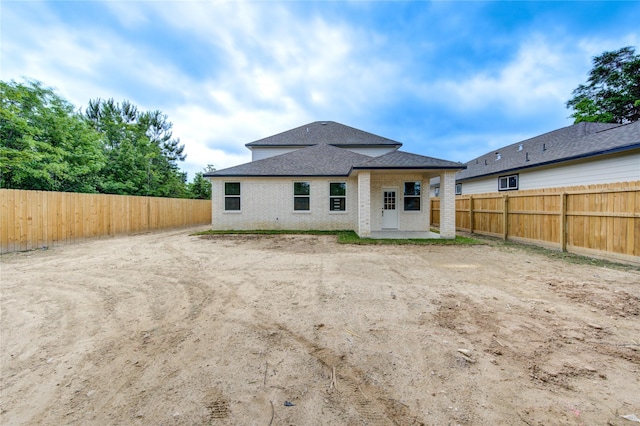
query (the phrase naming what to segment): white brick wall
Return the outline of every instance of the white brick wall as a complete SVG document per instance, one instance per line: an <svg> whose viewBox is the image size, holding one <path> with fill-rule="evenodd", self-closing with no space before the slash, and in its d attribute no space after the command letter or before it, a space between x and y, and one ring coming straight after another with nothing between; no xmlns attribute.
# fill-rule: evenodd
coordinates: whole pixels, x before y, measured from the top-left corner
<svg viewBox="0 0 640 426"><path fill-rule="evenodd" d="M278 229L305 230L354 230L357 223L358 212L357 197L357 178L351 178L248 178L237 179L229 178L219 178L212 181L212 223L214 229L229 230ZM329 210L329 182L347 182L346 212L334 212ZM293 182L310 181L310 212L293 211ZM241 182L241 212L224 212L224 182Z"/></svg>
<svg viewBox="0 0 640 426"><path fill-rule="evenodd" d="M358 175L358 204L359 208L358 225L357 233L361 238L370 237L371 231L371 210L370 197L371 193L370 189L371 181L371 173L368 171L361 171Z"/></svg>
<svg viewBox="0 0 640 426"><path fill-rule="evenodd" d="M382 229L382 187L397 187L398 229L402 231L429 231L429 209L428 180L420 174L378 174L364 171L359 173L360 178L370 180L370 192L359 200L365 204L370 203L363 218L359 216L358 177L346 178L246 178L239 179L227 178L217 178L212 180L212 224L214 229L228 230L280 229L313 230L355 230L362 236L368 236L372 230L376 231ZM404 182L417 181L422 182L421 212L404 211L403 189ZM346 212L333 212L329 210L329 186L331 182L347 182ZM293 211L293 182L306 181L310 182L310 212ZM241 182L241 212L224 212L224 182Z"/></svg>
<svg viewBox="0 0 640 426"><path fill-rule="evenodd" d="M440 176L440 236L443 238L455 238L455 185L455 177L456 171L443 171Z"/></svg>
<svg viewBox="0 0 640 426"><path fill-rule="evenodd" d="M428 231L430 222L429 199L428 190L429 180L424 178L421 174L402 174L373 174L371 178L371 230L382 230L382 213L383 201L382 188L390 187L397 188L398 230L403 231ZM404 211L404 182L421 182L421 211Z"/></svg>

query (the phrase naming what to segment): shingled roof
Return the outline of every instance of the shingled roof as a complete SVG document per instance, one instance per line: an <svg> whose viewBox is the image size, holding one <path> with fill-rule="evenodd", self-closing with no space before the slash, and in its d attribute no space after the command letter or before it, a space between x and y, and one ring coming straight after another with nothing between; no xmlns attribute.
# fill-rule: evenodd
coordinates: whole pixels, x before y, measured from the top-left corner
<svg viewBox="0 0 640 426"><path fill-rule="evenodd" d="M483 155L466 163L467 168L456 175L456 180L466 180L483 176L510 172L522 169L541 166L636 148L640 148L640 121L624 125L605 123L588 123L584 122L563 128L532 138L506 146Z"/></svg>
<svg viewBox="0 0 640 426"><path fill-rule="evenodd" d="M203 176L210 177L284 177L307 176L349 176L353 164L362 163L370 159L371 157L340 148L325 144L319 144L314 146L300 149L287 153L259 160L233 167L208 173Z"/></svg>
<svg viewBox="0 0 640 426"><path fill-rule="evenodd" d="M279 146L310 146L320 144L327 144L337 146L393 146L400 147L402 143L357 129L332 121L317 121L293 129L246 144L248 148L256 147Z"/></svg>
<svg viewBox="0 0 640 426"><path fill-rule="evenodd" d="M365 170L370 169L464 169L466 166L460 163L405 152L396 150L378 157L371 158L363 163L353 165L355 170L361 169Z"/></svg>

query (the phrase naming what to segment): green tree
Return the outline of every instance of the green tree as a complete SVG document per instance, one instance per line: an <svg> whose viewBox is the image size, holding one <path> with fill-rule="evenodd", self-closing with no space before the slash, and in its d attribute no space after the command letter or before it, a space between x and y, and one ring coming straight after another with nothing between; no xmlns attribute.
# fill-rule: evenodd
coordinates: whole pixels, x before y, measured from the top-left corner
<svg viewBox="0 0 640 426"><path fill-rule="evenodd" d="M96 192L99 178L98 173L105 163L105 158L102 152L100 134L93 130L82 114L75 112L73 106L50 89L35 81L23 83L0 81L0 186L4 188L85 192Z"/></svg>
<svg viewBox="0 0 640 426"><path fill-rule="evenodd" d="M626 123L640 120L640 55L636 54L634 47L628 46L615 51L607 51L593 58L593 67L589 73L589 77L586 84L581 84L572 92L573 96L566 104L567 108L573 109L573 117L576 123L584 121L597 122Z"/></svg>
<svg viewBox="0 0 640 426"><path fill-rule="evenodd" d="M103 148L108 160L103 172L102 192L131 195L145 195L169 197L183 197L188 195L187 191L185 175L178 167L178 161L185 160L184 145L179 144L179 139L173 139L172 126L167 117L159 111L139 112L136 106L127 101L118 104L112 99L107 100L97 99L90 101L85 113L95 129L104 136Z"/></svg>
<svg viewBox="0 0 640 426"><path fill-rule="evenodd" d="M204 172L197 172L192 182L188 186L188 190L190 198L201 199L211 199L211 182L203 177L204 173L212 172L216 170L213 165L209 164L204 170Z"/></svg>

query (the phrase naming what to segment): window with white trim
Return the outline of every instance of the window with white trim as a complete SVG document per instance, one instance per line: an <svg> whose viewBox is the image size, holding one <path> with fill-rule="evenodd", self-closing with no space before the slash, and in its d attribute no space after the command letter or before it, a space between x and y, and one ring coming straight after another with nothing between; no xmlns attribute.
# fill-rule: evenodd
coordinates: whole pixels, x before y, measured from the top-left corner
<svg viewBox="0 0 640 426"><path fill-rule="evenodd" d="M240 182L225 182L224 187L225 193L225 197L224 201L225 211L241 211L241 186Z"/></svg>
<svg viewBox="0 0 640 426"><path fill-rule="evenodd" d="M456 185L455 183L455 195L461 195L462 193L462 185L461 183L457 183Z"/></svg>
<svg viewBox="0 0 640 426"><path fill-rule="evenodd" d="M294 211L310 211L310 182L294 182Z"/></svg>
<svg viewBox="0 0 640 426"><path fill-rule="evenodd" d="M336 182L334 183L330 183L330 197L329 201L330 205L330 211L346 211L346 182Z"/></svg>
<svg viewBox="0 0 640 426"><path fill-rule="evenodd" d="M513 175L503 176L499 177L499 191L517 190L518 188L518 176L519 175L515 174Z"/></svg>
<svg viewBox="0 0 640 426"><path fill-rule="evenodd" d="M421 207L421 182L404 182L404 211L420 211Z"/></svg>

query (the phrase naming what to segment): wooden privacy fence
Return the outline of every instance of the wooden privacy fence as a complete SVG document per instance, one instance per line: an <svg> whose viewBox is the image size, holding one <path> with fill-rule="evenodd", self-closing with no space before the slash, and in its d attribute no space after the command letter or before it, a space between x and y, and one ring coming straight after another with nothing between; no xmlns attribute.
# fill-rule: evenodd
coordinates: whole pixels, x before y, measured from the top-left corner
<svg viewBox="0 0 640 426"><path fill-rule="evenodd" d="M520 241L590 256L640 264L640 181L622 183L511 192L466 195L456 196L456 229L493 236L516 241ZM440 225L440 198L431 198L431 225Z"/></svg>
<svg viewBox="0 0 640 426"><path fill-rule="evenodd" d="M91 238L135 233L211 223L211 200L178 199L134 196L70 193L0 189L0 253L4 253L42 248L59 244L76 242Z"/></svg>

